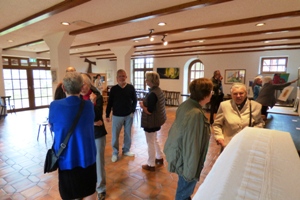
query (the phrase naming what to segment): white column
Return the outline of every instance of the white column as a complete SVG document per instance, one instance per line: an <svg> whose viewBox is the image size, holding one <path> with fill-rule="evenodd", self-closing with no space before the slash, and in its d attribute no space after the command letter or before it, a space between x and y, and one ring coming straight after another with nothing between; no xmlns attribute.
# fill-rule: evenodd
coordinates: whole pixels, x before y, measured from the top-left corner
<svg viewBox="0 0 300 200"><path fill-rule="evenodd" d="M68 32L60 32L44 36L43 38L47 45L49 46L50 50L50 54L51 70L56 70L58 83L62 80L65 74L65 72L66 68L70 66L70 55L69 50L71 45L74 40L75 36L70 36ZM52 84L53 90L53 95L56 88L57 84Z"/></svg>
<svg viewBox="0 0 300 200"><path fill-rule="evenodd" d="M117 57L117 70L119 69L123 69L126 71L127 75L127 82L132 82L131 76L132 72L130 64L131 58L131 56L135 50L133 46L122 46L118 47L112 47L111 50Z"/></svg>
<svg viewBox="0 0 300 200"><path fill-rule="evenodd" d="M0 63L0 96L5 96L4 82L3 71L3 67L2 56L1 56ZM3 55L2 54L2 50L0 47L0 55Z"/></svg>

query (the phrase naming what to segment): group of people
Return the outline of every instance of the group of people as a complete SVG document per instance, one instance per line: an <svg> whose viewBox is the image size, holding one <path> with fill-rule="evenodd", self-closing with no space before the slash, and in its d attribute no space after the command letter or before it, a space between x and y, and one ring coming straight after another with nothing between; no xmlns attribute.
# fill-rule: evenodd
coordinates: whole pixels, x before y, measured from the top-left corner
<svg viewBox="0 0 300 200"><path fill-rule="evenodd" d="M294 80L285 84L278 85L272 84L272 79L265 76L262 82L264 83L255 101L248 99L246 85L241 83L233 83L230 90L232 99L223 102L222 77L218 69L211 79L204 78L196 79L190 83L189 88L190 94L190 98L181 104L176 111L176 118L169 131L167 140L164 147L164 150L168 164L168 170L178 174L178 183L176 193L175 200L187 200L191 199L195 186L200 177L201 170L204 166L205 157L208 149L209 140L212 129L216 142L221 146L221 150L227 146L233 137L246 127L253 127L264 128L264 121L261 116L264 112L263 107L274 106L276 100L274 94L275 89L282 88L288 86L298 80ZM203 108L209 101L211 105L210 120L206 118ZM261 81L257 80L257 86L261 85ZM217 113L214 120L214 113Z"/></svg>
<svg viewBox="0 0 300 200"><path fill-rule="evenodd" d="M222 78L221 73L217 69L211 79L201 78L193 80L189 86L190 98L181 104L176 111L176 117L169 131L167 140L162 151L158 142L157 133L166 120L165 98L160 86L160 78L158 73L150 71L145 74L145 81L150 91L139 104L142 109L141 126L144 129L148 148L148 160L146 164L142 165L142 169L153 172L159 166L163 165L164 161L163 157L165 153L168 164L168 170L178 174L178 186L176 192L176 200L190 199L203 168L212 129L217 143L224 148L230 142L231 138L246 126L257 127L264 127L264 122L261 117L262 107L275 103L266 99L265 95L274 96L274 91L277 87L266 76L263 80L264 84L260 90L258 97L255 101L247 99L247 90L245 85L240 83L234 83L230 90L232 99L222 102L223 98ZM105 199L106 191L106 180L104 158L107 132L105 126L103 116L103 98L100 92L94 85L91 77L87 74L80 74L73 68L68 68L62 82L56 90L62 90L65 95L55 95L56 100L50 104L49 115L49 124L55 135L53 149L57 153L67 134L67 131L72 124L81 101L85 100L84 108L77 125L67 145L59 160L59 189L62 199L96 199L96 191L99 199ZM112 145L113 149L112 162L117 162L119 158L119 137L121 129L124 125L124 138L122 152L123 156L136 156L130 151L131 143L131 129L133 121L133 115L136 109L137 99L134 86L126 82L127 76L125 70L121 69L117 71L117 84L111 88L108 103L106 107L106 122L112 121ZM207 119L203 106L211 102L211 118ZM280 86L286 86L296 81L295 80ZM261 84L258 79L254 87ZM216 118L212 117L216 112Z"/></svg>
<svg viewBox="0 0 300 200"><path fill-rule="evenodd" d="M103 98L100 91L96 86L100 83L93 83L92 78L87 74L81 74L76 72L75 68L69 67L62 82L57 86L55 94L55 101L51 102L49 112L49 124L50 128L55 134L53 148L57 154L64 140L78 110L82 100L84 100L84 107L75 129L71 136L67 145L60 157L58 162L59 168L58 172L59 178L59 191L62 199L95 199L97 191L98 200L105 200L106 192L106 182L105 163L104 158L107 132L105 126L103 117ZM112 148L113 146L112 162L116 162L119 158L119 136L122 128L124 125L124 140L122 150L123 156L136 156L130 151L131 143L131 129L133 121L133 115L136 109L137 99L135 89L132 85L126 82L127 76L125 70L121 69L117 71L117 84L111 88L108 103L106 107L106 123L111 121L110 115L112 112ZM142 166L143 169L150 171L155 171L155 165L163 165L163 153L159 146L157 139L157 132L166 121L165 100L163 92L159 87L160 80L157 72L147 72L145 75L146 84L150 87L149 92L143 101L139 103L143 110L141 124L145 131L148 148L149 159L147 164ZM96 81L101 79L97 77Z"/></svg>

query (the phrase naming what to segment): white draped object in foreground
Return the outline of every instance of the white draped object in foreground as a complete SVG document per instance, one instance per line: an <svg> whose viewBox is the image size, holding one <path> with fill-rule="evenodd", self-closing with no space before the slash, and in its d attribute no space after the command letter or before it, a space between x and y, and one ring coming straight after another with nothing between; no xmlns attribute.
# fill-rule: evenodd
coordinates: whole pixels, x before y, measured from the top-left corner
<svg viewBox="0 0 300 200"><path fill-rule="evenodd" d="M291 133L273 130L247 127L234 137L219 157L203 183L194 196L192 200L282 200L293 200L300 199L300 160L294 144L290 135Z"/></svg>

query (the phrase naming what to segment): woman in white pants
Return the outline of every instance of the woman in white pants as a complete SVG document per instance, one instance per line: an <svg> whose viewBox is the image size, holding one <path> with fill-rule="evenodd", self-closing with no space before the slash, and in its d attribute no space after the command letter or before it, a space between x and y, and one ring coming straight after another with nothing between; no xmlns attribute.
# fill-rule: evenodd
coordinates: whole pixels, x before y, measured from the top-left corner
<svg viewBox="0 0 300 200"><path fill-rule="evenodd" d="M157 140L157 131L159 131L162 125L165 123L166 119L165 103L165 99L164 95L162 91L159 87L160 80L159 78L159 74L155 72L146 72L145 77L146 84L150 87L149 92L144 99L140 102L140 106L143 110L141 120L141 127L143 127L145 132L148 148L148 157L149 155L148 161L146 165L142 165L142 169L150 171L155 171L155 165L163 165L163 153L161 149Z"/></svg>

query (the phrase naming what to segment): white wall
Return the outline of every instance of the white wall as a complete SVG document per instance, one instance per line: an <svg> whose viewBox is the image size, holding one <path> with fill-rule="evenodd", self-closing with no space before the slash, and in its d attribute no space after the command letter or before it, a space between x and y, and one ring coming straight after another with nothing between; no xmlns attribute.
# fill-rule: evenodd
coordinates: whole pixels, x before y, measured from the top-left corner
<svg viewBox="0 0 300 200"><path fill-rule="evenodd" d="M254 77L259 74L260 65L260 61L261 57L282 56L288 56L288 62L287 73L290 73L289 80L290 81L298 78L298 69L300 66L300 50L293 50L289 51L273 51L265 52L245 53L225 54L211 55L189 56L173 58L156 58L154 61L154 71L157 68L180 67L180 80L161 79L161 88L165 90L175 91L179 91L182 93L186 93L183 86L184 66L187 61L193 58L201 60L205 67L205 71L204 73L206 78L212 78L214 70L220 70L222 75L224 75L226 69L246 69L246 81L245 83L248 87L249 81L253 81ZM229 94L231 85L223 83L224 91L225 94ZM296 84L292 84L295 88L291 95L289 99L295 99L296 95Z"/></svg>

